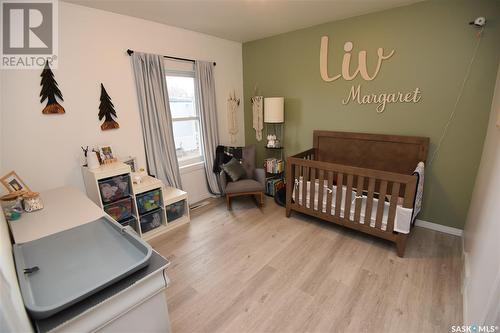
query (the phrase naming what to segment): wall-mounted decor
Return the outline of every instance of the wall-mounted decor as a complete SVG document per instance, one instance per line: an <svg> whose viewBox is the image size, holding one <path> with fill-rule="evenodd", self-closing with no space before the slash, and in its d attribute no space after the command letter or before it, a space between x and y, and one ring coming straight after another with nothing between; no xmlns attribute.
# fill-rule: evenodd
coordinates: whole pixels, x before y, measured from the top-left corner
<svg viewBox="0 0 500 333"><path fill-rule="evenodd" d="M376 78L381 68L383 61L388 59L393 56L395 50L391 50L388 54L384 54L384 48L378 48L377 53L378 58L376 67L372 75L368 74L367 61L367 53L364 49L358 53L358 68L351 74L350 72L351 52L354 46L352 42L348 41L344 44L344 51L341 74L338 74L330 77L328 73L328 48L329 40L328 36L324 36L321 38L320 59L320 73L323 80L327 82L335 81L341 77L345 80L353 80L359 73L365 81L370 81Z"/></svg>
<svg viewBox="0 0 500 333"><path fill-rule="evenodd" d="M396 103L418 103L421 99L421 92L418 87L411 91L407 92L400 92L402 91L395 92L375 94L362 94L361 89L361 85L359 84L356 86L352 86L349 91L348 96L342 100L342 104L345 105L349 104L351 102L355 102L359 104L377 104L376 109L377 113L381 113L385 111L387 104Z"/></svg>
<svg viewBox="0 0 500 333"><path fill-rule="evenodd" d="M0 178L0 181L2 184L9 192L26 191L30 192L31 191L29 188L14 171L12 171Z"/></svg>
<svg viewBox="0 0 500 333"><path fill-rule="evenodd" d="M101 125L101 129L104 130L116 129L119 128L119 124L112 117L117 117L115 109L110 97L101 82L101 90L99 110L99 115L98 113L99 120L105 119L104 123Z"/></svg>
<svg viewBox="0 0 500 333"><path fill-rule="evenodd" d="M324 82L332 82L340 78L349 81L354 79L359 75L364 81L371 81L375 79L381 70L383 62L393 56L395 52L394 49L386 53L382 47L377 49L377 64L371 74L367 66L367 53L364 49L358 52L358 64L356 69L351 74L351 60L354 44L350 41L345 42L344 47L344 54L342 59L341 72L330 77L328 66L328 58L329 36L321 36L320 57L320 75ZM356 86L352 86L349 91L347 97L342 100L342 104L346 105L351 102L355 102L359 104L377 104L376 109L377 113L381 113L385 111L387 104L394 103L418 103L421 99L421 91L418 87L411 90L403 92L399 91L387 93L383 93L375 94L371 93L363 94L361 90L361 84Z"/></svg>
<svg viewBox="0 0 500 333"><path fill-rule="evenodd" d="M40 102L42 103L47 99L47 104L42 111L43 114L65 114L65 109L58 103L57 98L63 101L62 93L58 87L58 84L54 78L54 74L50 68L48 61L46 61L45 66L41 74L41 83L42 88L40 94Z"/></svg>
<svg viewBox="0 0 500 333"><path fill-rule="evenodd" d="M239 100L236 96L235 92L234 90L232 96L231 93L227 101L227 113L228 131L230 135L231 144L236 142L236 134L239 132L237 120L237 115L236 111L240 103L240 98Z"/></svg>
<svg viewBox="0 0 500 333"><path fill-rule="evenodd" d="M253 124L253 129L255 130L257 142L262 140L263 122L263 103L264 97L262 96L253 96L251 99L252 106Z"/></svg>

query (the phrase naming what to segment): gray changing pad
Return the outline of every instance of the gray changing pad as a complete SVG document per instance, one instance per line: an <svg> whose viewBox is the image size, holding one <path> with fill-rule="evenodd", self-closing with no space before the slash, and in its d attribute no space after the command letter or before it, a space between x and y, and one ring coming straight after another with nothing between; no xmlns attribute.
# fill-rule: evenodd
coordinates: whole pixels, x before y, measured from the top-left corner
<svg viewBox="0 0 500 333"><path fill-rule="evenodd" d="M41 319L52 315L147 265L152 253L152 248L132 231L126 231L119 223L102 218L95 221L55 234L30 242L14 245L13 249L19 283L25 306L34 319ZM25 269L35 267L39 268L31 273L25 273Z"/></svg>

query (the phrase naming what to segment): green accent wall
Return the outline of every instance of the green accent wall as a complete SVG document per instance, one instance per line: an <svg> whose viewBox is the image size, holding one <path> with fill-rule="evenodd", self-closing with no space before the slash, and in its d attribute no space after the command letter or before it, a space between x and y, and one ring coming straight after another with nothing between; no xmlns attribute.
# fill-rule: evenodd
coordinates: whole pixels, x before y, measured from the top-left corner
<svg viewBox="0 0 500 333"><path fill-rule="evenodd" d="M426 170L423 210L418 219L463 229L481 155L491 104L500 54L500 0L468 0L446 1L437 0L424 2L320 25L243 44L245 136L246 144L257 144L258 163L264 158L265 139L257 143L252 125L252 109L250 101L256 85L262 96L285 96L285 156L312 148L312 132L316 129L421 136L431 137L430 157L434 151L455 103L468 65L476 45L478 29L467 24L477 16L485 16L488 21L468 80L449 131L435 160ZM359 76L351 81L340 79L333 82L325 82L321 79L319 69L320 38L329 35L329 75L340 74L344 43L350 40L354 43L352 68L357 65L357 51L367 50L369 74L373 73L377 58L377 48L384 47L385 53L394 48L396 53L383 63L378 76L372 81L365 81ZM362 93L405 92L420 88L422 97L419 103L407 103L389 104L383 113L377 113L374 104L356 104L342 105L342 100L346 98L352 85L361 84Z"/></svg>

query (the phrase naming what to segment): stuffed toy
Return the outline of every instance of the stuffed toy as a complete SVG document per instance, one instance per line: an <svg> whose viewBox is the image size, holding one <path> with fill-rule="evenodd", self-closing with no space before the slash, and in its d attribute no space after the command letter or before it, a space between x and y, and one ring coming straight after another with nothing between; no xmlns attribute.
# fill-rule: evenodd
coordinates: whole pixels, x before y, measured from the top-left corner
<svg viewBox="0 0 500 333"><path fill-rule="evenodd" d="M118 189L118 187L116 186L112 186L106 183L100 186L101 190L101 193L103 197L103 200L107 202L107 201L111 201L115 195Z"/></svg>
<svg viewBox="0 0 500 333"><path fill-rule="evenodd" d="M272 134L274 135L267 135L267 141L268 139L267 146L267 147L272 148L274 148L276 144L276 135Z"/></svg>

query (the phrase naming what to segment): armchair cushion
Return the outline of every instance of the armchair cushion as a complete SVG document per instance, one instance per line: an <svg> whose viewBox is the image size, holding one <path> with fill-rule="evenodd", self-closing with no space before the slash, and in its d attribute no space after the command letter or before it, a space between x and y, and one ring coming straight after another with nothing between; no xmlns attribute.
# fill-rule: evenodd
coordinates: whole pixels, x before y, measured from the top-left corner
<svg viewBox="0 0 500 333"><path fill-rule="evenodd" d="M244 147L242 150L242 164L246 172L246 178L254 178L254 172L256 167L255 163L256 155L256 150L255 145L251 145Z"/></svg>
<svg viewBox="0 0 500 333"><path fill-rule="evenodd" d="M253 179L254 179L260 183L261 183L263 188L265 187L266 175L265 170L262 168L257 168L256 170L255 168Z"/></svg>
<svg viewBox="0 0 500 333"><path fill-rule="evenodd" d="M233 182L235 182L241 179L246 178L247 174L245 168L241 165L239 161L234 158L233 158L227 163L222 165L222 168L226 174L230 177Z"/></svg>
<svg viewBox="0 0 500 333"><path fill-rule="evenodd" d="M236 182L231 182L227 183L227 185L225 189L225 193L228 194L234 194L239 193L252 192L263 191L265 186L261 183L253 179L243 179Z"/></svg>

